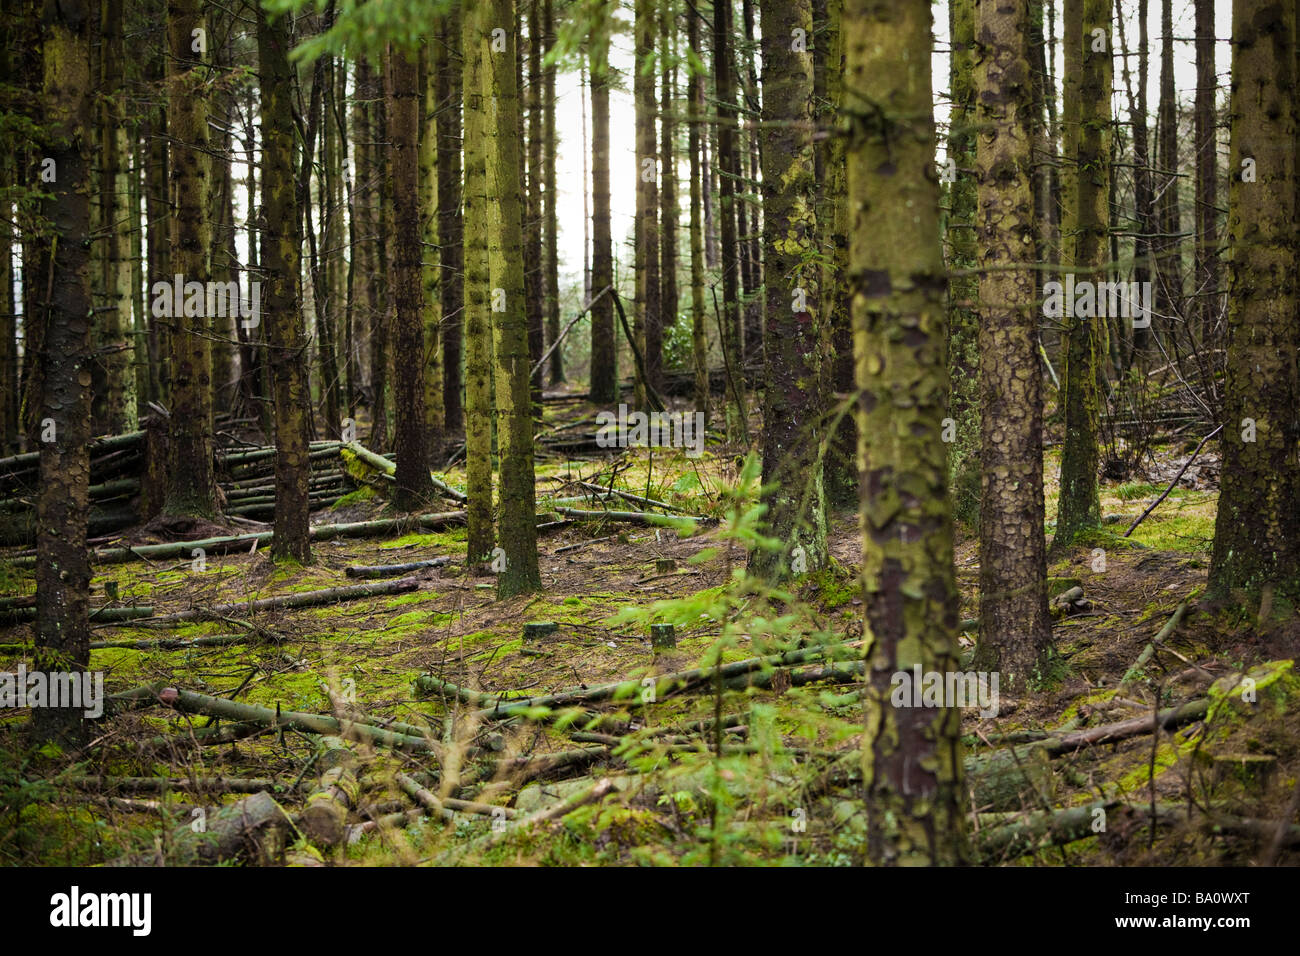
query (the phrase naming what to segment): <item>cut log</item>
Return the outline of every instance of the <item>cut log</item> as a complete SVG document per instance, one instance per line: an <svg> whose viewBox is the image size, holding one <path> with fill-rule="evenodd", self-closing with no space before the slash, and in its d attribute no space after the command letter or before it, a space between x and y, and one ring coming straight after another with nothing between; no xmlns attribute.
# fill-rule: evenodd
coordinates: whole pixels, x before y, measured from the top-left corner
<svg viewBox="0 0 1300 956"><path fill-rule="evenodd" d="M236 859L250 865L274 865L282 863L286 849L298 837L290 817L268 793L261 792L246 797L235 804L206 812L197 833L194 820L172 830L160 854L153 852L124 855L110 862L109 866L144 866L167 865L176 866L209 865Z"/></svg>
<svg viewBox="0 0 1300 956"><path fill-rule="evenodd" d="M321 751L316 763L320 771L318 782L306 799L301 817L302 826L309 840L320 846L332 847L344 841L348 811L357 805L360 789L355 770L357 763L355 756L342 738L334 736L326 736L321 739Z"/></svg>

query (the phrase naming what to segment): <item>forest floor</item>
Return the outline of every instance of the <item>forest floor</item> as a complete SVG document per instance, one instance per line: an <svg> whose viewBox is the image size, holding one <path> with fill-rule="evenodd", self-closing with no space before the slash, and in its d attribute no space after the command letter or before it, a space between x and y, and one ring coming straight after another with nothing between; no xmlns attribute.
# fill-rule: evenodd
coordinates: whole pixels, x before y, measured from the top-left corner
<svg viewBox="0 0 1300 956"><path fill-rule="evenodd" d="M464 528L315 543L311 567L275 567L261 554L209 554L201 571L188 559L95 565L91 606L152 605L155 615L356 584L344 568L450 557L452 564L416 571L413 591L349 602L148 627L136 622L95 626L95 641L178 641L246 631L244 644L95 648L90 663L112 693L154 683L269 708L418 726L436 755L356 743L356 781L345 839L333 847L296 842L288 858L297 863L683 864L844 865L862 861L865 829L857 758L862 709L849 644L863 635L856 578L861 542L854 512L836 512L831 523L832 568L801 577L788 595L755 592L732 575L743 566L743 548L730 538L725 489L737 485L738 462L712 448L701 460L640 448L593 460L538 460L539 514L553 497L582 494L576 479L609 484L690 513L723 519L695 533L600 520L570 522L540 532L541 594L498 601L492 575L466 572ZM1291 672L1300 634L1196 607L1208 566L1216 497L1213 458L1199 462L1128 540L1122 531L1166 486L1188 454L1182 446L1159 448L1144 480L1103 487L1103 513L1122 516L1051 564L1052 591L1082 586L1084 599L1054 610L1058 665L1030 694L1001 694L996 718L963 711L976 859L989 863L1185 865L1297 859L1300 827L1282 828L1300 771L1300 679ZM202 809L243 799L212 792L214 780L264 785L289 814L298 815L318 780L318 736L270 727L235 743L202 743L210 717L153 704L102 719L93 746L78 754L27 749L21 730L29 711L6 711L0 725L0 862L93 866L133 852L167 859L174 836ZM613 699L520 709L505 716L457 700L445 685L524 698L629 681ZM1037 746L1209 696L1210 710L1162 731ZM805 655L727 680L696 680L681 688L654 679L716 661L735 662L794 650ZM964 619L977 615L978 547L971 530L958 527L957 570ZM314 524L384 517L384 500L365 489L313 517ZM0 627L0 671L30 663L31 624ZM422 815L397 775L408 774L442 800L468 804ZM1123 687L1124 677L1183 601L1190 610ZM651 621L676 622L676 648L655 653L648 638ZM33 573L3 566L7 589L30 594ZM1048 516L1055 513L1055 455L1048 453ZM555 622L554 631L525 641L524 622ZM163 792L148 792L122 778L167 778ZM443 690L417 694L412 683L433 674ZM562 413L567 422L592 413L580 404ZM442 477L463 490L464 473L453 468ZM1255 693L1240 693L1242 674L1250 675Z"/></svg>

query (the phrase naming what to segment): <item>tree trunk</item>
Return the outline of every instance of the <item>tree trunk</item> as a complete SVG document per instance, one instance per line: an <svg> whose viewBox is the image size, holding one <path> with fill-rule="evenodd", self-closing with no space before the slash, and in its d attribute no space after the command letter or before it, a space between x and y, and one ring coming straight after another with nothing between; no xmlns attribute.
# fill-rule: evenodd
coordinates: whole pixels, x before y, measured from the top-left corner
<svg viewBox="0 0 1300 956"><path fill-rule="evenodd" d="M462 361L464 290L462 268L464 259L461 178L461 68L457 63L461 54L461 3L455 0L444 18L445 29L440 40L444 48L437 77L438 193L440 286L442 318L444 438L464 433Z"/></svg>
<svg viewBox="0 0 1300 956"><path fill-rule="evenodd" d="M946 450L940 438L947 396L944 276L939 233L939 192L931 168L935 154L930 73L931 17L927 0L880 5L866 0L847 0L842 27L847 57L846 106L857 114L874 116L872 128L848 145L848 199L853 212L847 278L852 300L858 399L859 462L867 462L866 436L891 436L874 444L860 481L868 663L863 761L867 815L867 858L879 865L955 864L966 861L959 711L952 707L894 707L891 701L891 675L914 667L941 674L959 669L951 513L946 488Z"/></svg>
<svg viewBox="0 0 1300 956"><path fill-rule="evenodd" d="M389 126L393 191L392 196L394 227L393 245L395 256L392 287L396 318L395 353L404 359L395 363L395 448L397 460L395 506L400 511L415 511L434 496L429 478L425 397L424 293L419 192L419 142L421 93L419 87L418 53L390 49Z"/></svg>
<svg viewBox="0 0 1300 956"><path fill-rule="evenodd" d="M540 0L528 0L526 121L527 125L527 170L526 207L524 211L524 281L528 346L531 359L530 368L540 362L545 349L545 328L547 316L545 281L546 273L543 255L543 129L541 56L542 48ZM541 388L545 371L539 366L531 379L530 399L540 416Z"/></svg>
<svg viewBox="0 0 1300 956"><path fill-rule="evenodd" d="M647 370L655 390L663 390L663 338L676 325L678 306L677 267L678 261L677 231L678 227L677 160L675 145L676 45L676 0L662 0L659 22L661 85L661 137L660 158L662 174L661 207L660 317L647 344Z"/></svg>
<svg viewBox="0 0 1300 956"><path fill-rule="evenodd" d="M592 223L593 243L591 285L594 291L613 284L610 194L609 88L609 23L601 22L593 27L589 50L592 106ZM612 297L602 296L593 306L591 312L591 342L590 401L596 405L613 405L619 401L617 348Z"/></svg>
<svg viewBox="0 0 1300 956"><path fill-rule="evenodd" d="M653 68L656 34L655 0L635 0L635 62L634 93L636 120L636 189L634 263L636 308L633 315L633 335L645 358L645 375L651 388L657 388L662 373L662 349L659 214L657 170L655 74ZM637 375L633 400L637 409L648 410L646 383Z"/></svg>
<svg viewBox="0 0 1300 956"><path fill-rule="evenodd" d="M169 168L171 182L170 273L182 276L185 283L208 283L211 234L208 222L208 195L210 187L209 140L205 92L208 76L203 53L194 51L196 28L206 31L200 0L169 0L167 24L170 55L167 60ZM213 518L217 514L212 409L210 318L203 303L192 313L188 295L185 302L173 301L170 323L171 374L168 458L164 512L169 515Z"/></svg>
<svg viewBox="0 0 1300 956"><path fill-rule="evenodd" d="M437 78L442 69L441 58L447 54L441 39L426 40L422 47L420 68L419 203L421 234L421 275L423 290L424 327L423 382L425 413L425 448L428 467L438 467L443 457L443 430L445 418L442 363L440 279L441 253L438 231L440 199L438 184Z"/></svg>
<svg viewBox="0 0 1300 956"><path fill-rule="evenodd" d="M1178 107L1174 73L1172 0L1161 0L1161 63L1157 125L1158 134L1157 151L1158 239L1155 244L1156 262L1159 279L1154 304L1156 313L1165 316L1182 316L1182 297L1179 243L1175 236L1180 231L1180 218L1178 202Z"/></svg>
<svg viewBox="0 0 1300 956"><path fill-rule="evenodd" d="M556 76L558 67L553 63L544 68L543 139L543 172L545 195L544 254L546 317L546 341L554 345L561 334L557 239L558 234L557 189ZM554 48L556 40L554 26L553 0L542 0L542 37L545 50L549 52ZM549 378L553 386L565 381L562 349L556 348L551 352ZM586 194L586 181L584 176L584 203ZM585 166L585 142L583 152ZM586 255L584 238L584 260Z"/></svg>
<svg viewBox="0 0 1300 956"><path fill-rule="evenodd" d="M307 563L311 561L308 490L310 472L308 420L309 398L303 348L305 344L300 297L300 232L293 168L294 130L292 119L293 72L288 60L290 45L287 15L272 21L259 10L257 33L261 82L263 214L264 220L261 270L267 289L261 300L265 317L275 415L275 471L276 499L272 558Z"/></svg>
<svg viewBox="0 0 1300 956"><path fill-rule="evenodd" d="M978 279L981 436L979 466L982 475L980 517L980 670L1000 673L1011 688L1023 688L1043 675L1052 643L1046 593L1042 437L1042 381L1037 349L1038 322L1034 240L1036 221L1034 202L1030 118L1034 101L1028 48L1030 0L978 0L972 38L979 37L980 52L975 80L976 126L981 132L977 147L980 271Z"/></svg>
<svg viewBox="0 0 1300 956"><path fill-rule="evenodd" d="M949 336L949 411L955 433L949 447L949 472L953 485L955 515L962 522L975 523L979 518L981 502L979 491L980 450L977 437L980 427L980 320L976 301L980 296L980 279L975 273L981 248L977 242L976 99L975 73L976 55L976 0L952 0L949 6L952 42L950 72L953 106L948 161L952 176L949 186L950 212L946 223L950 268L957 273L949 278L950 321ZM1038 367L1037 354L1026 368ZM1026 122L1023 107L1017 121Z"/></svg>
<svg viewBox="0 0 1300 956"><path fill-rule="evenodd" d="M714 6L713 34L714 46L714 74L718 105L717 154L721 224L721 240L723 353L727 372L727 435L729 441L736 442L747 438L743 345L738 283L740 268L737 228L736 191L739 174L737 139L736 83L732 69L733 22L731 3L718 1Z"/></svg>
<svg viewBox="0 0 1300 956"><path fill-rule="evenodd" d="M390 425L389 417L390 359L389 333L392 325L393 289L389 269L392 264L391 245L394 228L393 211L392 153L388 120L388 100L384 94L390 82L391 57L384 55L381 60L379 77L374 80L373 99L369 115L374 179L374 272L371 277L370 290L373 306L370 317L371 411L372 419L369 443L376 451L385 451L389 448Z"/></svg>
<svg viewBox="0 0 1300 956"><path fill-rule="evenodd" d="M488 559L494 547L491 444L492 406L492 342L489 318L490 282L488 254L488 216L486 172L488 130L483 78L491 42L486 5L470 6L463 6L462 50L463 54L464 138L464 304L466 399L466 457L468 504L468 526L467 563L473 565Z"/></svg>
<svg viewBox="0 0 1300 956"><path fill-rule="evenodd" d="M514 36L507 32L503 50L495 49L495 40L484 58L484 94L488 104L486 185L488 204L488 242L492 297L493 350L496 358L495 382L500 470L499 535L506 566L498 573L498 595L504 598L541 589L536 542L534 457L529 372L534 360L530 352L524 269L520 143L515 131L521 110L515 71L517 53ZM513 21L514 0L491 0L491 23L507 23Z"/></svg>
<svg viewBox="0 0 1300 956"><path fill-rule="evenodd" d="M1194 136L1196 161L1196 217L1195 265L1198 326L1194 334L1203 340L1212 339L1216 347L1220 344L1214 335L1221 299L1219 293L1220 274L1218 250L1217 211L1217 135L1215 98L1217 91L1214 9L1214 0L1195 0L1196 62L1197 84L1195 98Z"/></svg>
<svg viewBox="0 0 1300 956"><path fill-rule="evenodd" d="M1075 56L1081 64L1075 94L1078 124L1072 124L1067 110L1066 127L1074 126L1073 221L1075 237L1071 268L1079 281L1105 282L1108 256L1110 135L1112 75L1112 53L1110 49L1110 0L1066 0L1064 14L1066 26L1079 41ZM1078 531L1099 526L1101 518L1098 485L1098 440L1100 409L1098 367L1105 350L1104 320L1070 315L1072 308L1062 314L1067 338L1064 375L1065 433L1054 549L1069 548ZM1094 51L1093 28L1105 30L1102 48ZM1069 230L1063 230L1065 241L1069 242Z"/></svg>
<svg viewBox="0 0 1300 956"><path fill-rule="evenodd" d="M75 0L50 7L43 25L45 156L53 163L54 179L46 187L51 195L41 201L41 213L53 226L54 273L40 359L42 373L39 399L40 451L40 484L37 503L37 611L35 669L48 672L82 672L84 680L89 658L88 604L90 569L86 544L90 475L88 445L90 434L91 291L89 281L91 168L85 151L92 140L92 91L89 65L92 17L86 0ZM32 727L37 739L79 743L87 734L81 706L47 700L46 706L32 708Z"/></svg>
<svg viewBox="0 0 1300 956"><path fill-rule="evenodd" d="M692 341L695 410L703 414L707 424L710 414L710 387L704 294L704 246L703 235L701 139L700 130L704 112L704 75L695 64L690 64L688 86L688 148L690 156L690 241L691 263ZM699 20L694 11L688 9L686 16L688 26L687 45L690 50L700 50Z"/></svg>
<svg viewBox="0 0 1300 956"><path fill-rule="evenodd" d="M849 217L846 194L845 136L831 137L826 147L824 205L829 209L821 225L826 233L822 300L825 304L825 345L827 356L823 368L824 389L835 400L829 407L828 441L824 469L825 496L828 506L841 507L856 506L858 499L858 476L856 423L851 404L854 389L853 336L845 275L847 268ZM834 124L839 124L839 111L844 105L844 49L842 25L843 0L827 0L825 40L818 43L828 50L826 69L826 94Z"/></svg>
<svg viewBox="0 0 1300 956"><path fill-rule="evenodd" d="M820 267L814 254L817 234L815 160L811 134L813 127L813 53L796 37L812 35L811 0L762 0L760 9L765 82L762 97L764 254L768 269L764 391L762 484L770 489L762 498L768 509L763 519L763 533L782 542L778 550L759 548L750 553L749 570L772 582L823 568L828 558L820 455L826 401L820 389L821 368L823 304L820 288Z"/></svg>
<svg viewBox="0 0 1300 956"><path fill-rule="evenodd" d="M102 349L105 383L100 420L107 434L120 434L137 429L135 375L129 331L132 327L131 234L138 225L130 210L128 180L129 145L124 72L123 0L105 0L101 5L101 60L103 77L100 139L101 169L99 195L103 241L104 313L103 324L98 337Z"/></svg>
<svg viewBox="0 0 1300 956"><path fill-rule="evenodd" d="M1256 0L1235 0L1233 7L1230 188L1228 225L1232 252L1228 273L1228 319L1222 478L1208 588L1211 596L1243 606L1270 603L1274 591L1294 599L1300 591L1300 470L1296 466L1297 430L1296 408L1300 407L1300 384L1297 380L1296 276L1300 270L1295 247L1297 131L1295 73L1296 5L1271 6Z"/></svg>

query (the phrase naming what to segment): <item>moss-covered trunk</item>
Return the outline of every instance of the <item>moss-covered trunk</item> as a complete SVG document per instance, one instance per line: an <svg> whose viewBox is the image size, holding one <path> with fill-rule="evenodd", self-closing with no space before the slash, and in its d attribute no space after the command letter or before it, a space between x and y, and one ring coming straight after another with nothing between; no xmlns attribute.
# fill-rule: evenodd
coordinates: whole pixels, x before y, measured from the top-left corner
<svg viewBox="0 0 1300 956"><path fill-rule="evenodd" d="M45 157L53 162L54 176L40 210L52 227L53 269L41 348L41 386L38 417L40 428L40 487L37 501L36 628L35 670L58 672L84 671L89 662L88 606L90 569L86 544L90 470L88 447L90 432L91 292L89 274L91 170L86 150L93 141L91 122L90 34L91 14L87 0L75 0L51 6L43 24ZM43 706L32 709L32 725L37 738L78 742L86 734L80 707Z"/></svg>
<svg viewBox="0 0 1300 956"><path fill-rule="evenodd" d="M491 41L486 5L465 5L462 9L464 144L464 205L463 234L464 270L465 407L468 533L467 562L471 565L487 560L494 548L491 436L493 405L491 381L492 346L489 309L488 216L486 182L487 119L482 76Z"/></svg>
<svg viewBox="0 0 1300 956"><path fill-rule="evenodd" d="M829 421L823 472L827 507L855 507L858 499L857 438L855 417L852 410L852 394L855 389L852 326L845 274L847 269L849 214L846 193L846 136L836 134L825 143L823 194L819 225L823 232L822 249L825 259L821 298L824 304L823 337L827 354L822 366L825 393L833 398L828 407ZM826 0L825 28L816 48L826 50L825 70L826 122L841 130L843 126L844 83L843 0Z"/></svg>
<svg viewBox="0 0 1300 956"><path fill-rule="evenodd" d="M931 170L935 152L930 65L931 17L927 0L905 0L889 5L847 0L842 24L846 53L846 107L856 119L847 157L851 222L848 275L855 347L865 602L864 642L869 674L862 748L869 861L883 865L952 864L966 860L959 711L952 707L893 706L892 675L919 667L922 672L944 674L958 669L957 596L954 578L951 509L946 486L946 451L940 436L947 403L945 279L940 247L938 186ZM871 435L870 462L865 444Z"/></svg>
<svg viewBox="0 0 1300 956"><path fill-rule="evenodd" d="M98 398L103 403L97 419L108 434L120 434L137 429L135 370L132 344L128 336L132 328L131 235L138 225L129 205L129 148L124 71L123 0L103 0L101 7L101 67L102 77L100 115L100 201L105 301L98 335L104 370L104 392Z"/></svg>
<svg viewBox="0 0 1300 956"><path fill-rule="evenodd" d="M395 506L400 510L415 510L433 497L427 453L425 300L419 166L422 93L419 82L419 52L394 49L390 50L389 139L391 145L394 266L391 285L395 310L394 345L395 449L397 458Z"/></svg>
<svg viewBox="0 0 1300 956"><path fill-rule="evenodd" d="M976 168L976 0L954 0L949 5L952 45L950 72L953 105L948 146L948 163L944 178L948 181L949 208L945 232L949 265L954 274L949 279L950 322L949 331L949 415L954 421L953 441L949 442L949 464L956 518L973 524L980 509L979 401L980 325L976 304L979 293L979 278L975 273L981 247L976 240L977 177Z"/></svg>
<svg viewBox="0 0 1300 956"><path fill-rule="evenodd" d="M558 67L554 62L544 66L543 121L542 135L543 141L544 212L543 255L544 269L546 341L553 344L561 334L558 267L558 226L557 185L556 76ZM545 51L549 51L555 46L554 13L552 0L542 0L542 37ZM565 381L562 348L552 349L549 361L549 377L552 385ZM586 192L584 176L584 197Z"/></svg>
<svg viewBox="0 0 1300 956"><path fill-rule="evenodd" d="M610 81L608 24L603 22L594 25L589 45L592 123L592 268L591 283L593 295L613 283L610 194L609 92ZM612 299L603 295L591 308L591 344L590 399L596 405L611 405L619 401L617 346Z"/></svg>
<svg viewBox="0 0 1300 956"><path fill-rule="evenodd" d="M696 411L703 413L707 423L710 413L710 387L704 292L704 253L702 197L702 176L700 123L704 114L704 75L700 66L691 62L688 84L688 124L691 279L692 337L692 359L694 371L694 401ZM700 35L698 19L691 10L686 18L688 24L687 45L690 50L700 50Z"/></svg>
<svg viewBox="0 0 1300 956"><path fill-rule="evenodd" d="M300 225L294 181L294 132L292 118L293 72L288 60L290 45L287 15L273 21L259 11L257 35L261 83L263 212L265 225L261 244L264 291L261 302L266 325L275 419L275 474L276 500L272 557L306 563L311 560L309 518L309 397L304 355L305 338L300 299Z"/></svg>
<svg viewBox="0 0 1300 956"><path fill-rule="evenodd" d="M662 182L660 197L660 309L658 322L650 326L647 347L647 365L651 384L657 389L663 389L663 341L676 323L679 293L677 284L679 207L677 181L677 155L675 147L676 75L676 4L675 0L662 0L659 21L661 87L660 108L660 155Z"/></svg>
<svg viewBox="0 0 1300 956"><path fill-rule="evenodd" d="M202 52L196 51L195 30L207 31L199 0L168 0L167 30L170 55L167 60L169 166L171 207L170 228L170 272L183 276L184 283L208 283L211 234L208 222L210 169L206 90L208 69ZM174 302L170 337L171 372L168 462L164 513L209 518L216 516L216 483L213 468L214 440L212 415L211 324L205 304L192 311L185 303ZM151 276L151 282L166 281L172 276Z"/></svg>
<svg viewBox="0 0 1300 956"><path fill-rule="evenodd" d="M1297 379L1297 282L1296 217L1297 213L1295 45L1297 21L1296 5L1237 0L1233 7L1233 38L1229 215L1228 323L1222 475L1208 590L1221 599L1252 604L1274 591L1296 598L1300 593L1300 467L1297 461L1297 410L1300 406L1300 383ZM1253 181L1242 180L1245 168L1253 168Z"/></svg>
<svg viewBox="0 0 1300 956"><path fill-rule="evenodd" d="M1037 350L1037 275L1034 269L1035 225L1030 117L1034 99L1028 52L1030 0L979 0L972 37L979 37L979 67L975 77L978 136L976 175L978 182L979 315L980 453L980 669L1000 672L1004 681L1019 688L1039 674L1050 649L1051 635L1046 592L1042 436L1042 378Z"/></svg>
<svg viewBox="0 0 1300 956"><path fill-rule="evenodd" d="M1077 124L1071 124L1070 100L1066 99L1066 141L1075 143L1074 153L1066 152L1065 167L1072 170L1073 211L1071 216L1074 253L1067 271L1072 271L1076 281L1105 282L1108 257L1111 97L1113 68L1110 44L1110 0L1066 0L1064 11L1068 57L1071 34L1077 39L1073 61L1079 65L1076 93ZM1098 371L1106 349L1105 320L1069 314L1070 308L1060 317L1066 332L1064 383L1065 426L1054 549L1069 548L1077 532L1098 526L1101 518L1098 483L1100 401ZM1071 230L1063 227L1063 243L1071 244ZM1105 32L1100 45L1092 32L1096 28ZM1071 61L1067 59L1067 78L1071 73Z"/></svg>
<svg viewBox="0 0 1300 956"><path fill-rule="evenodd" d="M655 0L635 0L635 74L633 83L636 118L636 192L634 248L635 306L632 322L633 336L644 357L646 375L652 386L660 374L662 362L662 330L660 326L661 290L660 271L659 204L657 180L656 105L654 62L656 35ZM647 409L645 384L637 374L633 400L638 409Z"/></svg>
<svg viewBox="0 0 1300 956"><path fill-rule="evenodd" d="M439 254L442 315L441 332L445 437L457 435L464 431L462 358L463 354L463 239L461 163L461 26L462 8L458 1L452 3L443 21L445 28L438 42L443 48L437 73L436 118L438 141L437 171L439 204L438 213Z"/></svg>
<svg viewBox="0 0 1300 956"><path fill-rule="evenodd" d="M492 320L498 449L500 468L499 537L506 561L498 576L498 595L504 598L541 589L536 545L533 428L530 397L531 360L524 270L520 141L515 132L519 119L520 101L515 72L517 35L506 32L503 50L495 47L485 55L483 87L488 106L486 183L488 204L488 243L492 296ZM513 23L514 0L493 0L490 9L493 23Z"/></svg>
<svg viewBox="0 0 1300 956"><path fill-rule="evenodd" d="M736 190L740 174L737 142L736 82L732 62L732 47L734 43L733 11L730 2L714 3L713 28L714 79L717 102L717 164L719 176L719 198L722 283L721 326L720 334L726 369L727 437L734 442L747 437L742 322L739 305L740 263L737 230Z"/></svg>
<svg viewBox="0 0 1300 956"><path fill-rule="evenodd" d="M438 191L438 142L436 116L437 102L437 76L440 69L440 57L445 55L445 48L439 40L429 40L422 46L419 76L420 105L419 120L419 212L422 250L421 261L424 324L423 383L425 414L425 452L430 467L440 467L443 448L444 407L441 326L441 305L438 286L441 268L438 230L440 197Z"/></svg>
<svg viewBox="0 0 1300 956"><path fill-rule="evenodd" d="M768 278L766 285L767 338L764 346L763 469L764 533L782 542L779 550L758 549L750 553L749 570L771 581L823 567L828 559L820 448L824 430L825 399L821 379L823 301L820 292L821 270L815 254L817 232L815 160L813 142L813 61L811 51L796 38L812 34L811 0L762 0L760 11L765 80L762 101L763 245Z"/></svg>

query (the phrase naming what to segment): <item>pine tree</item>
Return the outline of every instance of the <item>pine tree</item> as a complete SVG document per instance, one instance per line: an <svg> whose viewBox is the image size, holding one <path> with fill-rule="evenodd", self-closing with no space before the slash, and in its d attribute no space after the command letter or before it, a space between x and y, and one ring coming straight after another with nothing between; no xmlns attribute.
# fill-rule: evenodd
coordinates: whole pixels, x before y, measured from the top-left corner
<svg viewBox="0 0 1300 956"><path fill-rule="evenodd" d="M959 669L951 509L946 486L946 447L940 437L947 401L945 282L939 235L939 192L931 167L935 154L930 67L931 20L928 0L904 0L885 6L865 0L846 0L842 27L846 52L846 108L856 120L849 147L847 194L852 212L847 280L851 296L856 368L865 605L864 638L868 680L862 748L869 861L882 865L956 864L966 860L963 826L966 812L960 740L960 712L953 707L894 706L891 676L899 672L948 673Z"/></svg>
<svg viewBox="0 0 1300 956"><path fill-rule="evenodd" d="M593 26L589 43L592 113L592 259L591 282L593 296L613 284L610 196L609 88L610 80L608 22L598 22ZM591 311L591 345L590 400L596 405L611 405L619 401L617 349L612 299L604 294L593 305Z"/></svg>
<svg viewBox="0 0 1300 956"><path fill-rule="evenodd" d="M981 252L978 284L981 439L979 466L982 477L980 515L980 670L1000 672L1009 685L1022 688L1041 671L1050 650L1051 634L1046 595L1042 437L1042 382L1037 350L1037 283L1033 267L1035 223L1030 122L1034 99L1028 49L1030 0L977 0L971 37L979 37L975 82L976 126L981 132L977 145L978 208L977 247Z"/></svg>
<svg viewBox="0 0 1300 956"><path fill-rule="evenodd" d="M817 234L815 160L810 132L813 128L813 62L807 39L812 33L811 0L761 0L764 76L762 125L764 254L769 278L766 289L767 332L763 416L763 500L768 509L763 520L764 533L782 542L779 550L757 549L750 555L749 570L771 581L824 567L828 558L820 454L825 406L821 383L823 301L820 291L820 269L814 253Z"/></svg>
<svg viewBox="0 0 1300 956"><path fill-rule="evenodd" d="M498 595L503 598L541 589L536 545L533 428L530 399L530 355L524 269L520 141L516 133L521 102L516 84L517 33L505 30L504 43L492 42L484 59L483 93L487 102L487 164L488 232L496 401L500 471L499 535L506 562L498 577ZM492 0L489 23L513 24L514 0Z"/></svg>
<svg viewBox="0 0 1300 956"><path fill-rule="evenodd" d="M170 223L170 271L183 276L184 282L208 283L211 231L208 220L210 179L209 138L205 90L208 70L205 59L208 32L199 0L169 0L167 23L169 52L167 64L170 195L175 198ZM193 311L182 303L173 303L170 334L171 368L168 455L164 511L167 515L212 518L217 513L214 450L210 335L212 326L205 307Z"/></svg>
<svg viewBox="0 0 1300 956"><path fill-rule="evenodd" d="M263 231L261 273L265 289L261 304L265 320L275 415L275 500L273 557L307 563L311 561L308 490L310 473L309 444L310 400L304 356L305 337L300 297L300 226L293 172L294 136L292 120L293 72L288 60L290 45L287 15L273 21L259 8L257 30L262 126Z"/></svg>
<svg viewBox="0 0 1300 956"><path fill-rule="evenodd" d="M1073 198L1072 228L1063 227L1063 242L1074 245L1070 263L1077 280L1105 282L1109 231L1109 180L1112 71L1110 0L1067 0L1064 10L1067 44L1072 35L1078 43L1074 58L1080 64L1074 106L1078 123L1071 123L1071 100L1065 100L1067 129L1076 130L1065 139L1074 145L1074 153L1066 152L1067 169L1073 164L1069 194ZM1064 374L1065 436L1062 454L1059 501L1053 549L1069 548L1077 532L1101 524L1098 482L1100 396L1097 372L1106 350L1105 321L1079 316L1063 315L1067 339ZM1066 73L1070 73L1071 61L1067 59Z"/></svg>
<svg viewBox="0 0 1300 956"><path fill-rule="evenodd" d="M1300 384L1297 378L1297 276L1300 270L1296 247L1297 185L1297 140L1295 52L1297 13L1295 4L1270 5L1258 0L1234 0L1230 143L1228 317L1221 488L1207 591L1218 600L1259 608L1260 620L1269 618L1274 593L1294 601L1300 593L1300 470L1296 465Z"/></svg>
<svg viewBox="0 0 1300 956"><path fill-rule="evenodd" d="M467 561L471 566L488 559L494 547L492 488L492 344L489 305L488 216L486 173L487 151L487 119L483 88L483 76L490 38L487 5L466 4L462 7L463 111L464 118L463 315L465 347L465 408L468 530Z"/></svg>

